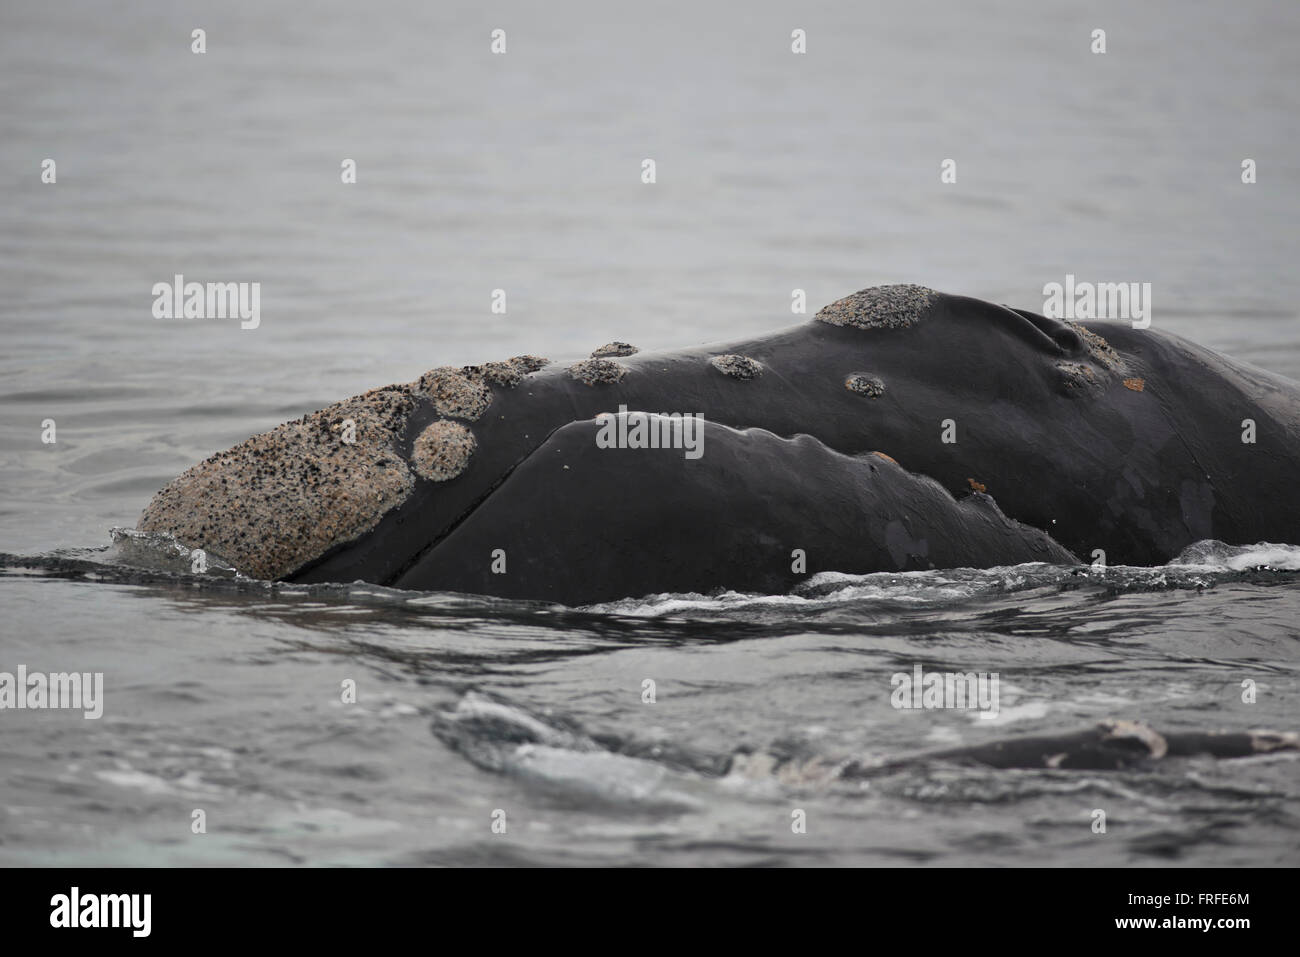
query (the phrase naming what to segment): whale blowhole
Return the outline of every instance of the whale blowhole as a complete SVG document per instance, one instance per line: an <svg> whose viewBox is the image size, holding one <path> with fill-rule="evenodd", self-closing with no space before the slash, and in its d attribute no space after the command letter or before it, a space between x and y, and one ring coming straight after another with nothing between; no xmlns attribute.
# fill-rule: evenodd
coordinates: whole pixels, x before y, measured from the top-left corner
<svg viewBox="0 0 1300 957"><path fill-rule="evenodd" d="M1125 371L1126 367L1124 361L1116 350L1100 335L1075 322L1066 323L1082 340L1090 357L1097 363L1108 371L1119 373Z"/></svg>
<svg viewBox="0 0 1300 957"><path fill-rule="evenodd" d="M1056 362L1056 367L1062 374L1062 380L1067 390L1077 390L1094 388L1101 384L1092 366L1086 363L1068 361Z"/></svg>

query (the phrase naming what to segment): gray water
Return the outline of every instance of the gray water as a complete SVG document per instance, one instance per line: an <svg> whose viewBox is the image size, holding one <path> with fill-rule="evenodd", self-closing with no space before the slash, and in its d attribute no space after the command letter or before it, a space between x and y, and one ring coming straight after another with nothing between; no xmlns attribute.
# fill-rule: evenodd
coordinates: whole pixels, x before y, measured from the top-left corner
<svg viewBox="0 0 1300 957"><path fill-rule="evenodd" d="M1155 325L1285 375L1300 378L1296 75L1300 6L1273 3L697 5L394 3L69 3L45 0L0 8L0 553L0 670L105 672L104 717L53 711L0 711L0 862L12 864L626 864L1294 864L1300 857L1300 785L1293 756L1179 761L1126 773L1013 772L926 765L852 785L815 771L848 759L886 759L1005 736L1073 730L1109 716L1144 719L1163 729L1297 729L1300 599L1296 548L1210 549L1166 569L1021 568L821 581L799 596L656 596L580 610L355 586L300 588L189 574L159 546L110 540L174 474L249 435L375 385L412 380L427 368L530 353L559 357L622 338L650 350L724 339L789 324L791 289L805 289L810 309L872 284L905 281L1040 310L1044 282L1080 279L1152 282ZM929 669L1000 672L1001 715L893 710L889 677L918 663ZM262 324L153 319L151 287L179 273L192 280L261 282ZM739 750L801 757L788 772L718 773ZM490 54L490 30L506 29L508 53ZM790 54L793 28L807 30L808 54ZM488 311L494 288L508 291L507 315ZM357 184L340 183L342 159L357 160ZM1107 30L1107 54L1088 51L1095 27ZM642 159L656 159L658 182L640 183ZM945 158L957 160L957 184L939 183ZM1240 182L1245 157L1258 162L1258 183ZM189 51L194 28L207 30L207 53ZM57 183L41 183L43 159L57 161ZM191 833L193 810L206 811L207 833ZM1107 811L1107 833L1092 833L1093 810ZM41 443L43 420L56 420L57 442Z"/></svg>

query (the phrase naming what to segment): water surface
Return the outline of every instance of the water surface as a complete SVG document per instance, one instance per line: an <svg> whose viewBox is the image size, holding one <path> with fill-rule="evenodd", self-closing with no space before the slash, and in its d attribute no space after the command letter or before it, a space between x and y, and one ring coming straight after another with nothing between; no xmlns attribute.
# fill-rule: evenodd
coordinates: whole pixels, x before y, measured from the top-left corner
<svg viewBox="0 0 1300 957"><path fill-rule="evenodd" d="M427 368L532 353L561 358L619 338L653 350L739 336L789 324L791 289L804 289L811 309L877 282L913 282L1038 310L1044 284L1065 278L1153 283L1155 325L1288 376L1300 377L1298 148L1300 6L1259 2L1108 4L691 4L320 2L303 9L257 2L112 4L44 0L0 9L0 552L0 669L104 671L108 704L98 722L59 712L11 712L0 717L0 862L28 864L350 863L1295 864L1300 839L1294 759L1194 760L1134 773L998 772L927 766L849 786L814 773L849 757L883 759L1009 735L1071 730L1108 716L1142 718L1161 728L1296 728L1299 595L1292 549L1220 552L1180 570L1015 569L824 581L805 596L643 596L590 610L543 607L362 587L294 588L161 571L167 558L108 551L112 526L132 526L152 493L189 465L254 433L375 385L412 380ZM926 668L1001 672L1002 717L889 708L890 674ZM262 282L262 325L154 320L151 286L178 273L195 280ZM801 774L716 774L737 751L797 756ZM788 52L793 28L808 31L808 55ZM507 30L508 54L489 54L489 32ZM1088 52L1093 28L1107 29L1108 54ZM508 291L507 315L487 310L495 288ZM958 183L938 182L944 158L958 161ZM357 160L358 183L340 184L342 159ZM189 52L193 28L207 30L208 53ZM642 159L657 160L658 183L640 183ZM1245 157L1258 161L1258 184L1239 181ZM57 160L57 184L40 183L44 158ZM207 834L190 833L193 809L207 811ZM1095 808L1108 811L1107 835L1090 830ZM791 833L792 810L807 812L807 834ZM57 444L41 443L43 420L57 421ZM1257 703L1241 702L1242 680L1258 683ZM491 833L493 810L506 810L507 833ZM356 704L339 700L344 680L357 682Z"/></svg>

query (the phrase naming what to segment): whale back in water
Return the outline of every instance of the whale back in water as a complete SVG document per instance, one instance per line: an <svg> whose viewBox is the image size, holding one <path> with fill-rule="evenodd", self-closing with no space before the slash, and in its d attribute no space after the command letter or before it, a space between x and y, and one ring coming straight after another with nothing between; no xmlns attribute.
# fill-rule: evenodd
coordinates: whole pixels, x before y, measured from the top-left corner
<svg viewBox="0 0 1300 957"><path fill-rule="evenodd" d="M154 496L138 526L217 553L250 575L307 582L363 580L396 587L461 591L577 604L663 591L786 591L819 570L851 573L1103 559L1110 564L1161 564L1195 541L1300 541L1300 502L1291 490L1300 460L1300 386L1162 332L1109 323L1071 323L911 285L868 289L827 306L811 321L756 338L678 352L639 354L620 342L574 364L525 356L478 366L434 369L413 383L374 390L263 434L193 467ZM634 447L637 426L664 439L660 448ZM611 434L630 441L606 448Z"/></svg>

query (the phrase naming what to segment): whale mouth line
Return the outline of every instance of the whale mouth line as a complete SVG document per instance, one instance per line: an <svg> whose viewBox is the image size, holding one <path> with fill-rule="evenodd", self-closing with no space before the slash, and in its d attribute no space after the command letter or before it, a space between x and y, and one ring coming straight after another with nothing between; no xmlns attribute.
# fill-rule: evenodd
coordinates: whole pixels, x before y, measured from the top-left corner
<svg viewBox="0 0 1300 957"><path fill-rule="evenodd" d="M869 463L878 459L914 480L932 483L946 494L956 505L971 501L984 502L1003 514L995 499L976 483L972 483L972 488L953 491L938 478L926 472L908 468L887 454L875 449L865 448L854 451L838 448L812 432L778 433L757 424L738 425L712 419L711 425L745 439L757 433L793 444L811 443L835 456ZM385 587L402 587L398 583L424 559L445 542L499 491L516 471L536 455L561 430L575 424L598 422L598 417L572 420L555 427L533 447L506 468L434 536L406 558L395 570L376 583ZM334 554L336 548L331 550L292 572L285 580L294 580L307 573ZM1022 523L1050 537L1050 531L1028 523ZM629 410L627 414L661 415L656 413ZM662 449L658 451L676 452L676 449ZM344 543L337 548L346 548L350 543Z"/></svg>
<svg viewBox="0 0 1300 957"><path fill-rule="evenodd" d="M390 574L378 583L386 587L397 587L396 583L425 557L434 550L472 516L511 476L522 465L549 441L554 434L569 423L565 423L553 429L529 450L507 468L454 518L441 529L439 533L421 546ZM308 568L303 568L294 574L306 572Z"/></svg>

